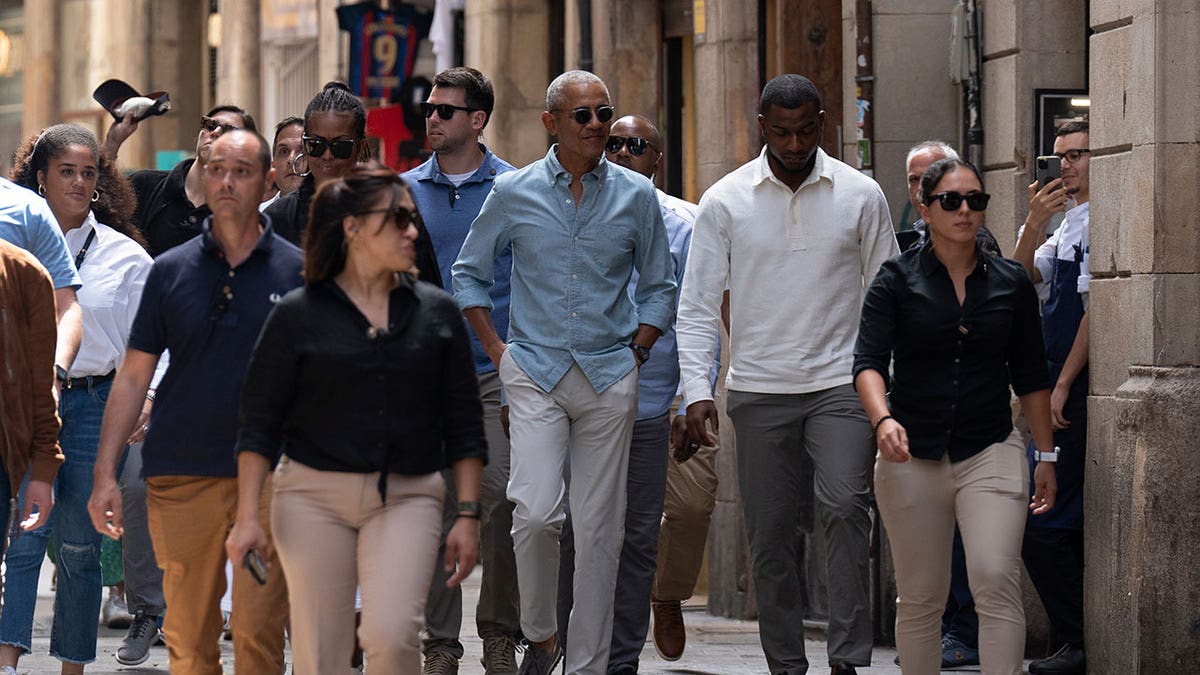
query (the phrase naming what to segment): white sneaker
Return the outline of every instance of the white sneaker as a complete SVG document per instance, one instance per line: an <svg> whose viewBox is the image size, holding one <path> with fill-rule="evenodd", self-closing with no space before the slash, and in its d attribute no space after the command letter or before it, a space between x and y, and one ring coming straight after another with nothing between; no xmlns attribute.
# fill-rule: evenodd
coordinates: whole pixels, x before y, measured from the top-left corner
<svg viewBox="0 0 1200 675"><path fill-rule="evenodd" d="M112 629L125 629L129 628L134 617L128 611L123 594L114 591L114 587L110 586L104 602L101 606L100 623ZM0 673L0 675L8 675L5 673Z"/></svg>

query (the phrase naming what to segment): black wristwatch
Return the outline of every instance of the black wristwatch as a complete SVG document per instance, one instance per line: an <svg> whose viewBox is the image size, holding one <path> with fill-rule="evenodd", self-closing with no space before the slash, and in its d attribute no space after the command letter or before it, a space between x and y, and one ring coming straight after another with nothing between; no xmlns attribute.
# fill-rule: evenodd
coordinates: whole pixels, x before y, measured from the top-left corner
<svg viewBox="0 0 1200 675"><path fill-rule="evenodd" d="M636 343L631 342L628 346L633 350L640 363L645 363L650 357L650 349Z"/></svg>
<svg viewBox="0 0 1200 675"><path fill-rule="evenodd" d="M481 505L479 501L459 501L457 504L457 516L466 518L479 519L481 515Z"/></svg>
<svg viewBox="0 0 1200 675"><path fill-rule="evenodd" d="M54 368L57 380L61 382L66 382L68 378L68 371L59 365L55 364Z"/></svg>

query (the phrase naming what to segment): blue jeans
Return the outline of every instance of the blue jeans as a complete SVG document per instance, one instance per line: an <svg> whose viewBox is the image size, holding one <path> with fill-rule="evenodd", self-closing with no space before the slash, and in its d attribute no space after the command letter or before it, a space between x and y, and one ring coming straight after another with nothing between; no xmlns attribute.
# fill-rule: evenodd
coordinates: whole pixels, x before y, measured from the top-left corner
<svg viewBox="0 0 1200 675"><path fill-rule="evenodd" d="M62 427L59 438L66 460L57 473L55 484L55 504L48 524L33 532L23 532L11 541L6 557L7 574L0 617L0 643L19 647L25 654L31 650L31 634L40 571L51 535L59 542L55 606L49 655L66 662L85 664L95 661L99 610L101 602L100 535L93 527L87 509L103 413L111 385L109 381L91 386L63 390L60 405ZM20 490L23 503L27 477Z"/></svg>

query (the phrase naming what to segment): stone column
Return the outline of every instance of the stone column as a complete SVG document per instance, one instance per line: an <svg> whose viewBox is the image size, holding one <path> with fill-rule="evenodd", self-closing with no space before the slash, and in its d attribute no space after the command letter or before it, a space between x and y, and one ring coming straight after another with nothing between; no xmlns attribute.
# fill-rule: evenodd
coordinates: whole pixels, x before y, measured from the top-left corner
<svg viewBox="0 0 1200 675"><path fill-rule="evenodd" d="M982 13L983 41L983 79L982 98L984 138L983 161L984 183L992 197L985 222L1007 253L1015 246L1017 230L1028 212L1027 185L1031 183L1036 122L1034 118L1034 93L1037 88L1084 88L1086 84L1086 0L1066 0L1052 3L1039 0L977 0Z"/></svg>
<svg viewBox="0 0 1200 675"><path fill-rule="evenodd" d="M519 167L542 157L549 146L548 137L539 117L545 108L545 90L549 83L550 8L547 0L467 0L465 11L465 64L479 69L492 80L496 95L494 113L484 133L484 140L495 153Z"/></svg>
<svg viewBox="0 0 1200 675"><path fill-rule="evenodd" d="M619 115L639 114L655 121L661 127L659 115L662 97L662 8L660 2L648 0L612 0L612 2L592 2L592 36L594 71L608 86L611 100Z"/></svg>
<svg viewBox="0 0 1200 675"><path fill-rule="evenodd" d="M25 23L24 40L26 52L23 73L23 91L22 138L36 134L46 127L59 121L59 104L57 84L59 69L59 3L55 1L45 1L25 3L24 16Z"/></svg>
<svg viewBox="0 0 1200 675"><path fill-rule="evenodd" d="M694 74L697 96L695 115L696 132L697 186L701 194L713 183L757 154L761 146L756 118L760 76L758 70L758 18L756 5L735 0L706 0L703 4L703 26L697 21L694 43ZM751 569L737 480L736 455L732 424L724 413L724 378L722 374L718 394L718 409L721 415L720 438L721 450L717 455L718 493L709 536L709 611L715 614L750 619L757 615Z"/></svg>
<svg viewBox="0 0 1200 675"><path fill-rule="evenodd" d="M232 103L244 108L256 117L261 115L261 69L260 0L220 0L218 7L221 18L221 42L218 51L216 94L217 104Z"/></svg>
<svg viewBox="0 0 1200 675"><path fill-rule="evenodd" d="M1200 455L1195 448L1200 429L1200 185L1200 55L1195 38L1200 32L1200 0L1151 0L1133 4L1112 0L1091 1L1091 195L1091 373L1086 501L1085 629L1090 673L1104 674L1193 672L1200 661L1200 570L1194 563L1200 554Z"/></svg>

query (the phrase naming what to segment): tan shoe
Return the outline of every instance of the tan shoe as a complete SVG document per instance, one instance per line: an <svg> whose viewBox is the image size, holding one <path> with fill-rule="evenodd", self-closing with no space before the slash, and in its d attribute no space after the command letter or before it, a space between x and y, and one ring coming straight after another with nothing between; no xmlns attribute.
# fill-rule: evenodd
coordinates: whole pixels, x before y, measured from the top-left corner
<svg viewBox="0 0 1200 675"><path fill-rule="evenodd" d="M661 658L668 661L675 661L681 658L686 644L686 632L680 602L652 602L653 628L653 639L656 651Z"/></svg>

